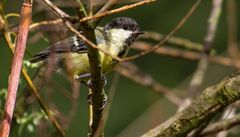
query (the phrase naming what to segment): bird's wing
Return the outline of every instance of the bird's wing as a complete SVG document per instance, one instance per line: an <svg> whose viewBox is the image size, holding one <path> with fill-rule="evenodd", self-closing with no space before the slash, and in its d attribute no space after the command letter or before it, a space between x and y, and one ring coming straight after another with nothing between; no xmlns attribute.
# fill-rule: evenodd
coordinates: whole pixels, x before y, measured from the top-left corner
<svg viewBox="0 0 240 137"><path fill-rule="evenodd" d="M47 58L50 54L51 53L61 53L72 52L82 54L87 52L87 47L83 41L76 36L73 36L56 43L53 45L41 51L35 55L30 59L30 62L33 63L41 61Z"/></svg>

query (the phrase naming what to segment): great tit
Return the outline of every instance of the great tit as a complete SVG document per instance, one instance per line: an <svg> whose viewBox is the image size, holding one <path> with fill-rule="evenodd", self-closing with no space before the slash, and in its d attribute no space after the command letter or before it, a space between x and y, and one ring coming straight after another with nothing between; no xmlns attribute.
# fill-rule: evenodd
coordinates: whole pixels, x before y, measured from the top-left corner
<svg viewBox="0 0 240 137"><path fill-rule="evenodd" d="M56 57L58 61L58 64L61 63L61 67L66 70L66 62L71 65L71 70L67 70L72 73L70 74L73 78L82 81L80 82L85 82L89 80L91 76L90 73L90 67L87 52L87 46L78 36L73 36L58 42L34 55L30 60L31 63L35 63L41 61L46 62L49 55L53 53ZM99 27L96 28L95 31L97 45L102 49L109 52L112 56L116 56L121 58L126 56L131 45L136 39L140 34L144 34L145 32L141 30L138 24L134 19L127 17L119 17L106 24L103 28ZM100 56L100 61L102 68L102 73L105 74L112 70L116 65L119 62L110 56L100 51L99 50Z"/></svg>

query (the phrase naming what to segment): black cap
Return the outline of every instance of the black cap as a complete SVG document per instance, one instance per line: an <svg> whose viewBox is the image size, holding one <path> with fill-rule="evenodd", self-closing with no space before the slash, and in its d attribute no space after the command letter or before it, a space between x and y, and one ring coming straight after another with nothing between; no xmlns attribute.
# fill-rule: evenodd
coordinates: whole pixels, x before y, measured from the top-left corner
<svg viewBox="0 0 240 137"><path fill-rule="evenodd" d="M109 23L104 26L104 32L105 30L114 29L122 29L132 31L136 31L140 30L140 28L138 24L134 19L127 17L119 17L117 18L116 18Z"/></svg>

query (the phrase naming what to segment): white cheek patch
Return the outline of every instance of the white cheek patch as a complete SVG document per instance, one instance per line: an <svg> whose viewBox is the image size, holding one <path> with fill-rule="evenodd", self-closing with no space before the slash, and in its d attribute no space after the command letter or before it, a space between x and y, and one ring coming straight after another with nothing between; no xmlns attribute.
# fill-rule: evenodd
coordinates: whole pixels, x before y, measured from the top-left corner
<svg viewBox="0 0 240 137"><path fill-rule="evenodd" d="M113 39L114 38L119 38L119 41L124 40L131 36L132 31L129 31L121 29L112 29L111 31Z"/></svg>
<svg viewBox="0 0 240 137"><path fill-rule="evenodd" d="M120 52L121 53L124 49L125 51L126 45L126 43L125 43L127 39L131 36L132 31L129 31L121 29L110 29L109 32L111 39L111 43L110 50L112 51L110 51L113 55L118 56Z"/></svg>

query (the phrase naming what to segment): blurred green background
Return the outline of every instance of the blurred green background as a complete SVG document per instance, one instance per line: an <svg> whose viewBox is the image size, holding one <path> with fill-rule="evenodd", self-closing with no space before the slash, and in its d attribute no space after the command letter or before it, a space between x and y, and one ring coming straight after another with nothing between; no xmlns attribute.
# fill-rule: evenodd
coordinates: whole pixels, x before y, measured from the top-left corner
<svg viewBox="0 0 240 137"><path fill-rule="evenodd" d="M175 113L177 107L167 100L161 95L137 84L130 80L120 76L119 82L117 88L106 125L105 132L105 137L136 137L147 131L147 130L164 121ZM154 31L163 34L168 34L184 16L196 0L159 0L159 1L136 8L117 14L111 15L103 19L100 24L103 25L107 22L116 17L123 16L131 17L137 20L143 30L150 31ZM189 82L194 71L196 69L197 61L191 61L179 58L175 58L167 56L162 56L153 53L137 59L133 61L143 72L150 75L161 84L171 88L177 88L183 90L188 89ZM186 23L174 36L185 38L195 42L202 43L206 34L208 19L212 5L212 1L207 0L202 2L194 13ZM79 102L76 114L67 131L67 136L72 137L87 136L88 130L87 88L81 87ZM216 36L213 45L217 55L225 55L227 46L227 18L226 1L223 2L222 13L220 18ZM0 54L0 89L7 88L8 78L10 70L12 56L5 43L2 37L0 37L0 43L1 47ZM214 84L230 74L236 71L236 69L212 63L211 62L201 89ZM52 100L46 102L53 102L59 110L66 114L69 111L70 101L60 94L56 88L44 88L40 93L47 98L43 91L52 89ZM4 3L5 13L19 13L22 1L6 0L0 0ZM41 40L33 44L28 45L27 49L32 55L47 46L48 42ZM58 74L55 74L53 80L67 88L70 93L71 90L69 83L66 79ZM45 16L42 12L33 15L33 21L45 20ZM26 137L32 137L36 136L36 132L29 132L25 126L23 136ZM111 84L111 80L115 72L108 74L108 85L106 91L108 91ZM26 84L22 79L19 89L19 93L22 92ZM1 109L5 103L1 97ZM184 98L185 92L177 94ZM240 15L238 14L238 25L240 24ZM240 1L237 1L237 6L240 7ZM69 13L75 14L70 9ZM236 32L240 32L240 26ZM51 125L49 130L53 130ZM34 107L40 107L35 104ZM240 13L239 7L237 12ZM131 54L136 53L131 51ZM18 21L17 19L10 19ZM30 57L26 56L26 59Z"/></svg>

